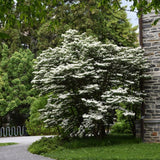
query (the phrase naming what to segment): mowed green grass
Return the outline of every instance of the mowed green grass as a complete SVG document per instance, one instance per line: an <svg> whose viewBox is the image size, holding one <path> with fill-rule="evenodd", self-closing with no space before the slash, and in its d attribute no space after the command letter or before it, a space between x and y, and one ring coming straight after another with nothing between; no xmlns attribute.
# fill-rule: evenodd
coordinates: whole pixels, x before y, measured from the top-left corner
<svg viewBox="0 0 160 160"><path fill-rule="evenodd" d="M57 159L58 160L160 160L160 144L131 144L133 145L127 144L123 144L125 145L119 145L100 147L90 147L74 149L61 149L51 152L44 154L44 156L45 156Z"/></svg>
<svg viewBox="0 0 160 160"><path fill-rule="evenodd" d="M33 144L29 149L32 153L36 153L59 160L160 160L160 144L146 143L141 143L140 140L134 138L130 136L117 136L112 135L107 137L103 139L88 138L84 139L74 139L68 142L57 142L57 140L49 139L44 139L40 141ZM41 152L38 152L38 148L39 150Z"/></svg>
<svg viewBox="0 0 160 160"><path fill-rule="evenodd" d="M5 146L17 144L18 143L0 143L0 146Z"/></svg>

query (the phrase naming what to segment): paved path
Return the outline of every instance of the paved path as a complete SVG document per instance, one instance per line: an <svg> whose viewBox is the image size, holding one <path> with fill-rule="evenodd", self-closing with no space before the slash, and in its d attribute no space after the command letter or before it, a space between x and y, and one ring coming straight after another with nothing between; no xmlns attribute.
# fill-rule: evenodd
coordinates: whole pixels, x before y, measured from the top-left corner
<svg viewBox="0 0 160 160"><path fill-rule="evenodd" d="M25 137L12 137L4 138L0 138L0 143L14 142L19 144L13 145L0 147L0 160L54 160L52 159L41 156L29 153L27 150L28 146L34 142L35 141L41 138L41 136L29 136Z"/></svg>

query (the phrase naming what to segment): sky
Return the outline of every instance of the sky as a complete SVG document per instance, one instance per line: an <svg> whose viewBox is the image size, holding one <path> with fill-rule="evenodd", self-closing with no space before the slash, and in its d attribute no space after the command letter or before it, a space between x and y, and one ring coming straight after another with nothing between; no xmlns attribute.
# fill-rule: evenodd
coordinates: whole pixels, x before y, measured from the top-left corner
<svg viewBox="0 0 160 160"><path fill-rule="evenodd" d="M138 18L135 12L127 11L125 12L127 12L127 16L130 22L133 26L137 26L138 24ZM129 2L125 0L122 0L122 6L126 6L127 4L127 10L130 10L130 6L132 5L132 2Z"/></svg>

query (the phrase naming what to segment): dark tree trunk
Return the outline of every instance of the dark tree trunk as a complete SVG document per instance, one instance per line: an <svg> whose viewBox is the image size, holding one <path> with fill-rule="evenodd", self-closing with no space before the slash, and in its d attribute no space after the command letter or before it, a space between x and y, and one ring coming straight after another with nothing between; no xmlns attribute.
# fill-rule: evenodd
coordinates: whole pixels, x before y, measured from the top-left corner
<svg viewBox="0 0 160 160"><path fill-rule="evenodd" d="M102 138L106 135L105 132L105 126L102 124L100 127L99 134L100 138Z"/></svg>

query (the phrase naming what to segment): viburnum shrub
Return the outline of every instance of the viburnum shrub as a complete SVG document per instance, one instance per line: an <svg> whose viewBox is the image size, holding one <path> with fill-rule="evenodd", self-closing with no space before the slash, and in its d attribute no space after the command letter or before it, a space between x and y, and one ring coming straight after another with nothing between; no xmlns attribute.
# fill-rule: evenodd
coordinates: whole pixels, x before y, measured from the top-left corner
<svg viewBox="0 0 160 160"><path fill-rule="evenodd" d="M62 132L68 137L93 135L94 136L104 136L106 127L112 124L115 118L115 110L118 109L124 111L124 115L134 115L129 106L135 104L139 104L143 101L140 83L145 77L144 73L147 68L147 64L145 59L143 56L143 50L139 48L134 49L125 47L121 47L111 44L103 44L95 38L91 36L88 37L85 33L80 34L75 30L68 30L65 34L61 35L64 39L61 46L43 51L37 59L35 67L33 83L35 88L39 89L42 94L49 94L48 102L46 106L42 111L42 117L47 125L60 127Z"/></svg>

